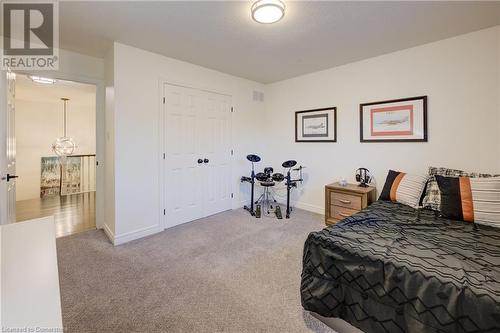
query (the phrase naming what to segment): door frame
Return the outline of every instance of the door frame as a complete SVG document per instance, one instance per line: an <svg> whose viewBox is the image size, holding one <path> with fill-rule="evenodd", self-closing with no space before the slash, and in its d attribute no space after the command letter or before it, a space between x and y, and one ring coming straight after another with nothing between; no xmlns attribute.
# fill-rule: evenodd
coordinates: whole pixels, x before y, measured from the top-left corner
<svg viewBox="0 0 500 333"><path fill-rule="evenodd" d="M0 206L0 225L6 224L8 223L7 208L7 195L5 175L3 174L6 170L7 156L6 148L7 144L5 141L6 135L6 126L1 125L0 128L0 146L1 144L0 153ZM0 70L0 102L0 124L6 124L7 104L7 72L9 71Z"/></svg>
<svg viewBox="0 0 500 333"><path fill-rule="evenodd" d="M165 95L165 85L171 85L213 93L229 97L231 100L231 107L233 110L233 96L229 93L218 91L215 89L208 87L204 87L194 84L172 80L164 78L160 78L158 84L158 89L160 98L158 100L159 105L158 126L158 133L159 147L160 149L158 153L159 177L159 194L159 217L161 229L167 229L168 228L166 212L166 195L165 191L166 185L166 179L164 171L164 164L166 160L165 156L166 152L165 140L166 134L166 116L166 103L164 103ZM230 157L230 171L231 179L236 179L234 174L235 166L233 138L233 112L230 112L229 121L230 132L229 139L231 148L233 153ZM231 192L233 195L231 199L231 210L235 209L235 198L234 194L236 189L236 182L231 182Z"/></svg>
<svg viewBox="0 0 500 333"><path fill-rule="evenodd" d="M97 229L103 229L105 224L104 221L104 201L105 197L104 176L105 139L105 87L104 80L88 77L86 76L56 71L54 73L48 72L40 73L20 70L13 73L23 75L32 75L45 77L58 80L72 81L78 83L91 84L96 86L96 142L96 161L99 163L96 167L96 207L96 220L95 221Z"/></svg>

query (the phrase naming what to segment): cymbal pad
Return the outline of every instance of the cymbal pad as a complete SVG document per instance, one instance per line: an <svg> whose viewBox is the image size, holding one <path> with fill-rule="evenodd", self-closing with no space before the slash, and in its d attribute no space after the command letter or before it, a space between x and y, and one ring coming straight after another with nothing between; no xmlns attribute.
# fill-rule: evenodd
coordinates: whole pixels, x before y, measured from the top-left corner
<svg viewBox="0 0 500 333"><path fill-rule="evenodd" d="M290 160L286 161L282 163L282 167L286 168L290 168L294 167L297 163L297 161L293 160Z"/></svg>

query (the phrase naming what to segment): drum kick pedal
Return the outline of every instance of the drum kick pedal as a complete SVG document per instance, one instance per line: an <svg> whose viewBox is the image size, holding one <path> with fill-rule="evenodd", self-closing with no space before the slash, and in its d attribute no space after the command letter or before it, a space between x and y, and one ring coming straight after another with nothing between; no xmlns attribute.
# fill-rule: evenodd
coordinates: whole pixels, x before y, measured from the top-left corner
<svg viewBox="0 0 500 333"><path fill-rule="evenodd" d="M256 208L255 214L256 218L261 218L261 205L257 205Z"/></svg>
<svg viewBox="0 0 500 333"><path fill-rule="evenodd" d="M283 218L280 206L278 205L276 205L275 210L275 214L278 219L282 219Z"/></svg>
<svg viewBox="0 0 500 333"><path fill-rule="evenodd" d="M251 210L251 208L245 205L243 208L245 208L243 209L247 211L253 216L255 216L255 212Z"/></svg>

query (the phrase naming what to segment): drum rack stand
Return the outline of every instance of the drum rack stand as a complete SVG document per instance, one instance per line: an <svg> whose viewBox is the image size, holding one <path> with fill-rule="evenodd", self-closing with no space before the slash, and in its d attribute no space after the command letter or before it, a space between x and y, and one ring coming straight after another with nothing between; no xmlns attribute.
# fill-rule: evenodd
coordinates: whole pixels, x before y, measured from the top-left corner
<svg viewBox="0 0 500 333"><path fill-rule="evenodd" d="M252 167L251 180L250 179L251 187L251 200L250 207L249 207L245 205L244 208L245 210L249 211L252 216L255 216L254 205L254 196L255 178L255 173ZM253 167L253 164L252 165Z"/></svg>
<svg viewBox="0 0 500 333"><path fill-rule="evenodd" d="M301 182L303 181L302 172L303 167L301 165L298 169L293 169L300 172L300 178L298 179L291 179L291 174L290 167L287 172L287 176L285 177L286 181L287 193L287 204L286 213L285 217L288 219L290 218L291 208L290 204L291 190L292 188L297 187L297 182Z"/></svg>
<svg viewBox="0 0 500 333"><path fill-rule="evenodd" d="M287 198L286 219L290 219L291 209L290 202L291 192L292 188L297 187L297 182L303 182L302 171L303 167L302 165L292 171L299 171L300 175L299 179L292 179L291 172L292 168L298 163L294 160L290 160L284 162L281 166L287 169L287 175L283 178L287 181L285 183L287 191ZM247 160L249 160L252 164L251 176L247 177L245 176L241 177L241 182L247 182L251 184L251 197L250 206L245 205L244 208L253 216L257 215L254 209L255 200L254 202L254 196L256 177L254 163L258 162L262 159L258 156L253 154L247 156ZM281 180L283 177L281 174ZM270 199L266 197L268 200Z"/></svg>
<svg viewBox="0 0 500 333"><path fill-rule="evenodd" d="M258 162L262 159L259 156L255 155L248 155L247 158L252 164L252 166L251 177L245 177L245 176L241 178L241 182L249 182L251 185L251 201L250 206L244 206L244 209L248 211L252 216L255 216L254 205L254 195L255 179L254 162Z"/></svg>

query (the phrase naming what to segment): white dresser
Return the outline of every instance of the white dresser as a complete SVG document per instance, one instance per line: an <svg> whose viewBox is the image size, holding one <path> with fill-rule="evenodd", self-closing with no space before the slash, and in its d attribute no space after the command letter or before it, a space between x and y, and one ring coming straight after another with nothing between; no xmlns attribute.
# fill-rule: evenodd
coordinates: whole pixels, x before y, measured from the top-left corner
<svg viewBox="0 0 500 333"><path fill-rule="evenodd" d="M35 332L43 330L50 332L63 332L58 272L54 221L53 217L39 219L0 226L1 238L1 285L1 312L0 322L3 330L8 331L14 328L22 328Z"/></svg>

